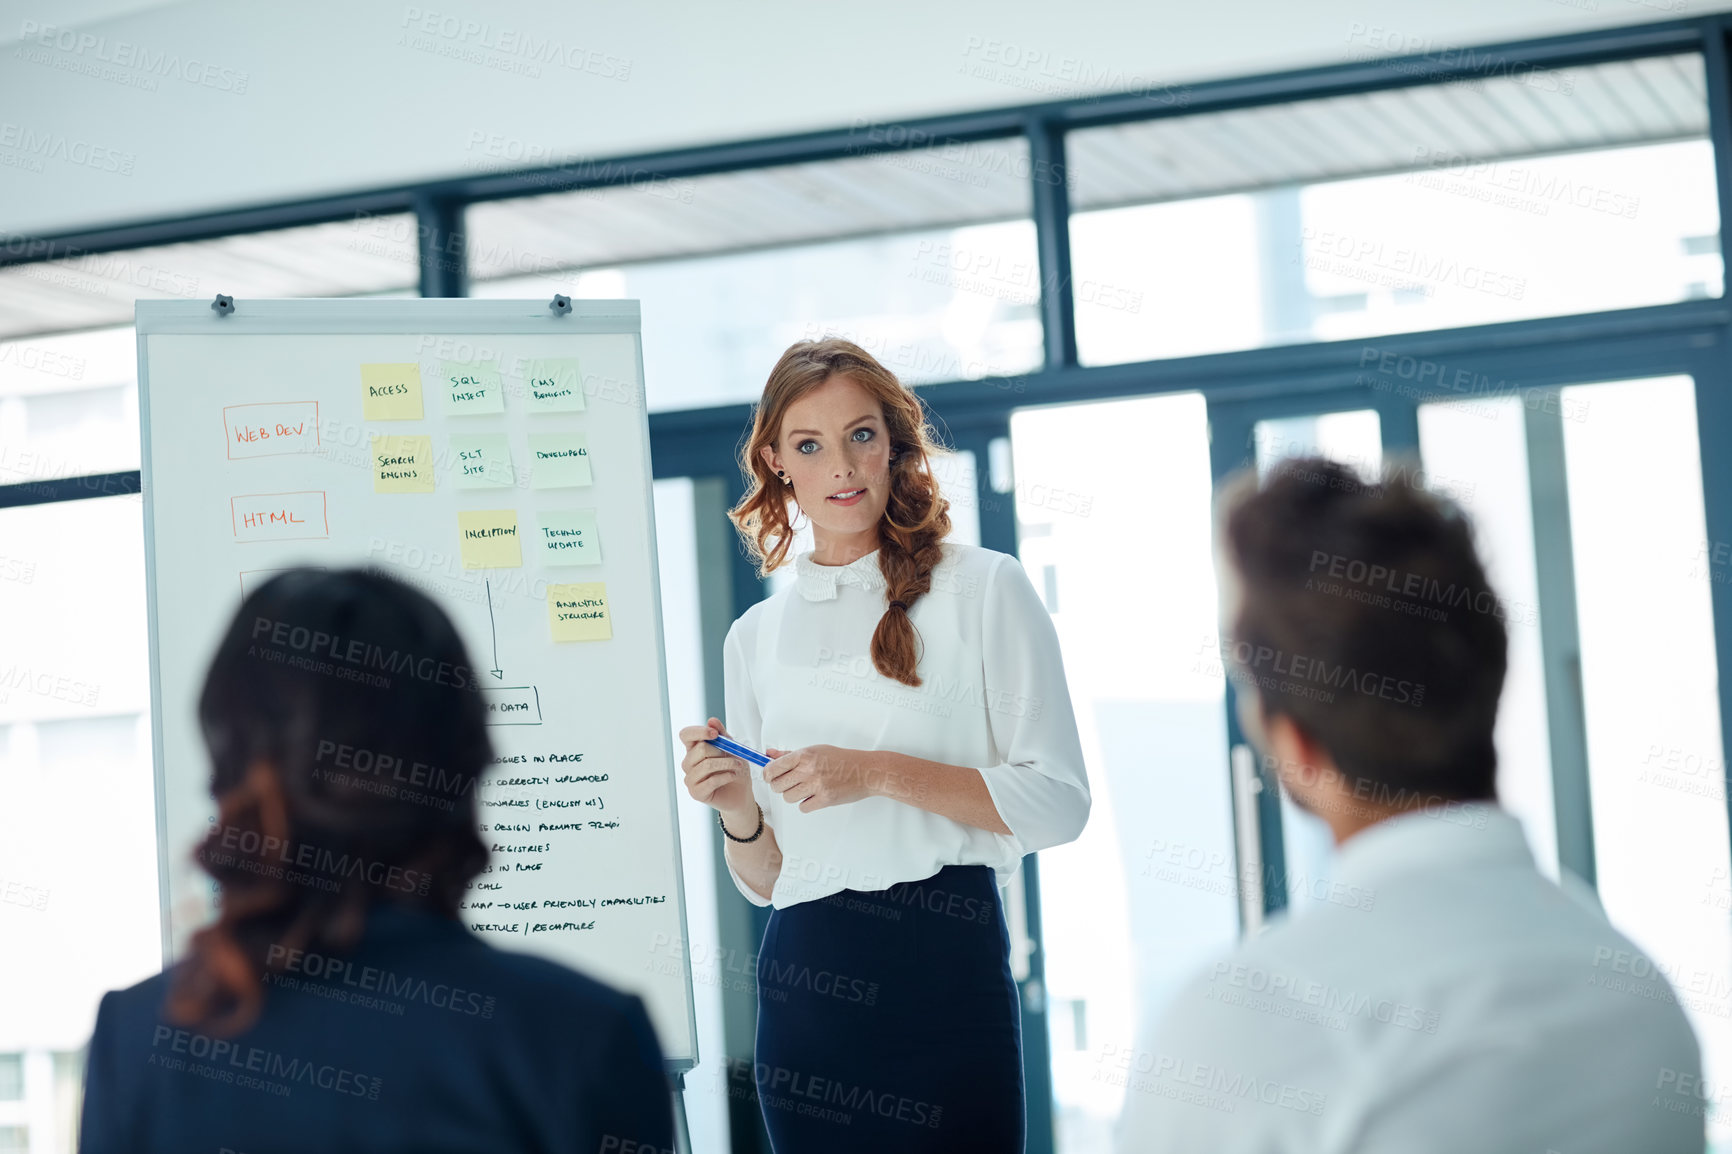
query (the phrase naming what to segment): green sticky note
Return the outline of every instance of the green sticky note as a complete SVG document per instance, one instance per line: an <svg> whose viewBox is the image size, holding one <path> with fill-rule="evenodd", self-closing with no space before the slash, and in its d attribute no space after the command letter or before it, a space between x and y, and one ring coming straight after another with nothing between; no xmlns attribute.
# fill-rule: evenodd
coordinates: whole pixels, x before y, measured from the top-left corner
<svg viewBox="0 0 1732 1154"><path fill-rule="evenodd" d="M447 413L453 415L473 415L498 414L504 411L503 389L499 371L495 365L476 362L441 361L441 369Z"/></svg>
<svg viewBox="0 0 1732 1154"><path fill-rule="evenodd" d="M588 486L593 482L586 437L583 433L569 432L565 433L529 434L528 441L530 455L532 488L539 489Z"/></svg>
<svg viewBox="0 0 1732 1154"><path fill-rule="evenodd" d="M538 514L538 535L543 563L550 566L575 566L600 564L601 556L594 510L566 510L562 511L544 511Z"/></svg>
<svg viewBox="0 0 1732 1154"><path fill-rule="evenodd" d="M504 433L454 434L449 437L449 453L456 486L463 489L508 488L514 485L515 477L511 462L507 437Z"/></svg>
<svg viewBox="0 0 1732 1154"><path fill-rule="evenodd" d="M530 360L526 375L527 406L531 412L554 412L583 411L585 407L579 361L573 357Z"/></svg>

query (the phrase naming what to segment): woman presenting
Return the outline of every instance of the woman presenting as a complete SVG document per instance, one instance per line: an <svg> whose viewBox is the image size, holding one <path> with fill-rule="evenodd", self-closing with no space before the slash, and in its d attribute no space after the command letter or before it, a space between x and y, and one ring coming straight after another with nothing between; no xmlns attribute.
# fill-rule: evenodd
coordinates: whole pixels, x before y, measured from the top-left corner
<svg viewBox="0 0 1732 1154"><path fill-rule="evenodd" d="M848 341L829 339L792 345L770 373L742 459L749 491L730 515L766 574L788 561L794 507L810 519L815 548L794 558L796 581L735 621L724 645L726 729L719 719L683 729L685 783L692 796L717 810L731 875L748 900L773 908L758 959L758 1022L755 1074L766 1123L778 1154L854 1151L1021 1151L1025 1131L1019 1012L999 891L1027 853L1077 838L1091 802L1055 629L1018 561L1008 555L946 541L951 522L928 458L936 450L919 400L869 354ZM774 758L759 770L705 742L721 734Z"/></svg>

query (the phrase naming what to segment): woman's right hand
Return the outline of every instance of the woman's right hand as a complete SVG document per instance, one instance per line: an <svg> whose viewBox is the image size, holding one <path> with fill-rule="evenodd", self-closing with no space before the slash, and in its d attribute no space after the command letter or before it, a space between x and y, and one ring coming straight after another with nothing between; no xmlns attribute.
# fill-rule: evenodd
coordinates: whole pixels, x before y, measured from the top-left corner
<svg viewBox="0 0 1732 1154"><path fill-rule="evenodd" d="M682 765L686 789L692 798L717 810L729 827L739 830L738 836L747 836L757 824L758 813L752 790L749 764L708 743L708 739L728 735L721 721L712 717L705 726L689 726L681 729L679 735L687 750Z"/></svg>

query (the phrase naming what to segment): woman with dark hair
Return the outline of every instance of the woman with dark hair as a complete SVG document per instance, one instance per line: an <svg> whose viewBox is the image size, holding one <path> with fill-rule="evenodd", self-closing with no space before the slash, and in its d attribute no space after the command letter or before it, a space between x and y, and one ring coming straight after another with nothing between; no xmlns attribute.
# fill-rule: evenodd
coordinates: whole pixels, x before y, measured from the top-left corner
<svg viewBox="0 0 1732 1154"><path fill-rule="evenodd" d="M756 1083L777 1154L854 1151L1019 1151L1024 1141L1020 1016L1000 893L1027 853L1075 839L1091 803L1053 622L1015 557L946 540L951 521L929 462L938 452L918 398L863 349L842 339L792 345L771 372L740 460L750 488L730 516L765 573L785 564L793 539L792 509L810 518L814 547L794 558L796 581L736 620L724 645L727 730L720 719L682 729L687 789L718 812L730 873L747 899L773 908L759 955ZM725 734L774 758L760 773L706 741Z"/></svg>
<svg viewBox="0 0 1732 1154"><path fill-rule="evenodd" d="M548 961L491 948L458 919L459 903L490 857L478 831L476 790L493 756L471 664L451 621L428 597L378 572L299 570L281 574L247 597L216 650L198 705L217 813L195 857L216 882L220 910L169 971L103 998L89 1052L80 1148L88 1154L116 1151L583 1151L672 1148L671 1108L660 1052L641 1002ZM356 664L307 659L308 650L388 654L389 676L343 677Z"/></svg>

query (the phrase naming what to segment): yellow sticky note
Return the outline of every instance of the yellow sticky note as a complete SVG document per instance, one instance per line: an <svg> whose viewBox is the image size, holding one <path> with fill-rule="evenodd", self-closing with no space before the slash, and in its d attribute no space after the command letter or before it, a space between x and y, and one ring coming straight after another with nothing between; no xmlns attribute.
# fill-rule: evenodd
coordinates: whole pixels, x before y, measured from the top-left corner
<svg viewBox="0 0 1732 1154"><path fill-rule="evenodd" d="M453 433L449 437L451 462L457 487L463 489L512 487L515 482L506 433L465 434Z"/></svg>
<svg viewBox="0 0 1732 1154"><path fill-rule="evenodd" d="M528 435L532 487L538 489L589 486L593 482L586 436L581 433L549 433Z"/></svg>
<svg viewBox="0 0 1732 1154"><path fill-rule="evenodd" d="M601 557L595 512L591 510L565 510L561 511L543 511L538 516L538 536L544 564L551 566L571 566L601 564Z"/></svg>
<svg viewBox="0 0 1732 1154"><path fill-rule="evenodd" d="M523 565L516 511L508 510L459 511L460 549L464 568L511 568Z"/></svg>
<svg viewBox="0 0 1732 1154"><path fill-rule="evenodd" d="M504 412L503 389L498 368L493 364L453 361L441 361L441 374L444 386L446 412L453 415L497 414Z"/></svg>
<svg viewBox="0 0 1732 1154"><path fill-rule="evenodd" d="M430 493L434 491L434 477L431 436L374 435L370 440L374 474L373 485L375 493Z"/></svg>
<svg viewBox="0 0 1732 1154"><path fill-rule="evenodd" d="M392 364L377 363L360 365L363 399L363 419L368 420L419 420L423 418L422 388L419 365L414 363Z"/></svg>
<svg viewBox="0 0 1732 1154"><path fill-rule="evenodd" d="M525 375L529 411L536 412L583 411L585 407L579 362L574 358L550 358L531 360Z"/></svg>
<svg viewBox="0 0 1732 1154"><path fill-rule="evenodd" d="M611 625L605 582L552 584L547 587L548 602L553 640L557 642L606 640L612 638Z"/></svg>

